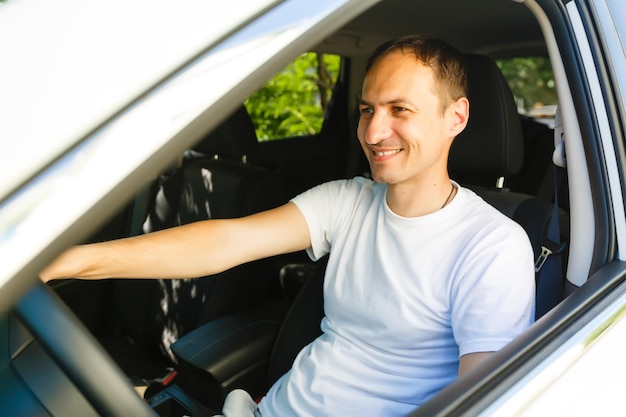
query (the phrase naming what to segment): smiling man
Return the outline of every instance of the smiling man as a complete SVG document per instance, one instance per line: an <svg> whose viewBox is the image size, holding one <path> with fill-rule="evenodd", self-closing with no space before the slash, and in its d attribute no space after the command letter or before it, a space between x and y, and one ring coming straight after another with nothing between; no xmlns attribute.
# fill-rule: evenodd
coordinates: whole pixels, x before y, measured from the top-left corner
<svg viewBox="0 0 626 417"><path fill-rule="evenodd" d="M462 54L443 41L414 35L387 42L377 49L368 62L362 91L358 137L369 162L373 179L358 178L329 182L301 194L282 207L240 219L205 221L128 239L72 248L42 273L42 280L67 277L99 279L112 277L181 278L209 275L255 259L305 249L314 260L330 253L324 284L324 317L321 323L322 335L300 351L290 371L278 380L257 407L241 390L228 397L224 412L227 417L252 416L401 416L407 414L530 326L534 312L534 277L532 249L524 230L473 193L450 180L447 169L448 152L455 137L465 128L470 113L466 91L467 78Z"/></svg>
<svg viewBox="0 0 626 417"><path fill-rule="evenodd" d="M469 116L469 104L465 93L466 77L461 61L434 61L428 65L428 51L410 50L408 46L394 50L393 42L384 56L374 55L370 61L363 85L358 136L369 163L374 181L387 184L387 202L394 212L405 217L416 217L436 211L452 199L457 187L450 183L447 170L448 153L453 140L465 127Z"/></svg>

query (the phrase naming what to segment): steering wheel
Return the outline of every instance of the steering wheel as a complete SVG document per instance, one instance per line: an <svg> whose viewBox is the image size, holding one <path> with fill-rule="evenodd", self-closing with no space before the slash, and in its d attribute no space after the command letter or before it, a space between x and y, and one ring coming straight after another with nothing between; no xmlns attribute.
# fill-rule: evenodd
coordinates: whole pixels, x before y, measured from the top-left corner
<svg viewBox="0 0 626 417"><path fill-rule="evenodd" d="M97 341L69 309L47 285L40 282L31 289L15 307L16 313L23 323L66 375L100 415L115 416L158 417L156 413L135 391L123 373Z"/></svg>

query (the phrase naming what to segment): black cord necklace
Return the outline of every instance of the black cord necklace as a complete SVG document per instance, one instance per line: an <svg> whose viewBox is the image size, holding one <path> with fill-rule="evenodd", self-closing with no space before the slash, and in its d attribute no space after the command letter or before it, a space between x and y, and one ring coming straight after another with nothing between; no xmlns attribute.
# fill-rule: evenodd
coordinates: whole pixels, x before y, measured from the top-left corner
<svg viewBox="0 0 626 417"><path fill-rule="evenodd" d="M448 204L454 192L456 187L452 184L451 185L451 190L449 194L441 208L442 209Z"/></svg>

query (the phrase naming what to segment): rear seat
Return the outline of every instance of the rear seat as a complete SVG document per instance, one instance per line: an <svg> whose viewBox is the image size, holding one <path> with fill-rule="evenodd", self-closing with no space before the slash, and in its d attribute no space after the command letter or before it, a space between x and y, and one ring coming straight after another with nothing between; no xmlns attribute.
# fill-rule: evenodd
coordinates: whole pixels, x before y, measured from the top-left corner
<svg viewBox="0 0 626 417"><path fill-rule="evenodd" d="M516 175L507 179L507 186L513 191L538 196L550 200L552 187L546 187L552 175L552 156L554 149L554 131L545 124L538 122L531 118L522 116L521 121L525 149L522 167Z"/></svg>
<svg viewBox="0 0 626 417"><path fill-rule="evenodd" d="M103 344L128 375L150 378L164 375L164 366L174 364L170 345L180 337L204 323L226 314L254 307L262 302L275 271L271 260L264 260L240 266L213 276L186 280L121 280L116 283L114 291L114 322L118 324L115 335L102 340ZM271 171L246 164L243 160L256 149L257 141L254 128L245 107L241 106L230 117L186 154L181 166L161 181L144 225L145 233L206 219L240 217L277 206L287 202L281 179Z"/></svg>

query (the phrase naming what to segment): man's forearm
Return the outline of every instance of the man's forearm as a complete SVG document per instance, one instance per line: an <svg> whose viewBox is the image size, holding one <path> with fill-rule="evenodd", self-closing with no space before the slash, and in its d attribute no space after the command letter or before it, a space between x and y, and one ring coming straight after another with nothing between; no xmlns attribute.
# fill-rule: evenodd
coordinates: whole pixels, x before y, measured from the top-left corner
<svg viewBox="0 0 626 417"><path fill-rule="evenodd" d="M269 256L305 249L310 246L310 238L307 224L299 210L292 202L278 208L242 218L223 220L207 220L135 237L74 247L67 251L40 273L41 279L46 282L53 279L66 278L95 279L112 278L192 278L215 274L243 263Z"/></svg>
<svg viewBox="0 0 626 417"><path fill-rule="evenodd" d="M198 223L130 238L72 247L46 268L40 275L45 282L53 279L64 278L96 279L111 278L189 278L216 273L231 266L227 259L219 254L219 246L227 244L220 232L221 228L219 224L209 224ZM204 229L211 228L210 232L204 233Z"/></svg>

